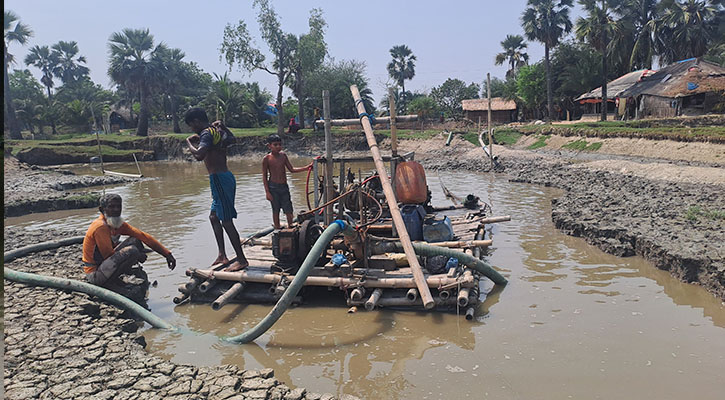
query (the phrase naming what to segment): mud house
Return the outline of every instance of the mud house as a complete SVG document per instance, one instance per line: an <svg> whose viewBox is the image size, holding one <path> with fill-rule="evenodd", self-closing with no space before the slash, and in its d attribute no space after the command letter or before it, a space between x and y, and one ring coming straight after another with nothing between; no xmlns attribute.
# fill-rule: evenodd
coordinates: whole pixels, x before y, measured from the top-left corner
<svg viewBox="0 0 725 400"><path fill-rule="evenodd" d="M516 120L517 112L517 108L516 103L512 100L506 100L500 97L491 98L491 117L493 123L508 123ZM487 121L488 115L488 99L467 99L462 101L462 107L465 114L465 118L475 122L479 122L479 117L482 122Z"/></svg>
<svg viewBox="0 0 725 400"><path fill-rule="evenodd" d="M642 79L634 85L619 94L620 98L627 98L637 118L654 117L673 117L683 115L700 115L714 112L719 113L725 112L725 68L698 58L694 58L676 62L661 69L657 72Z"/></svg>
<svg viewBox="0 0 725 400"><path fill-rule="evenodd" d="M618 101L622 93L636 84L646 77L655 73L657 71L644 69L628 73L614 80L607 83L607 112L616 114L616 118L621 118L626 112L627 105L626 100ZM602 88L601 86L579 96L574 100L584 108L583 113L585 117L588 114L598 115L601 113L602 93ZM628 117L633 117L633 114Z"/></svg>

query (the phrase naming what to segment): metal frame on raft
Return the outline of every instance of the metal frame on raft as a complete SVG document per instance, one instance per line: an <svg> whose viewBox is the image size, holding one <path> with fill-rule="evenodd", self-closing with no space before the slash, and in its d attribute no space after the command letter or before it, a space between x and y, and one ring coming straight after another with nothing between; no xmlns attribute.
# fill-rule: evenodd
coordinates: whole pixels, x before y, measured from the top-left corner
<svg viewBox="0 0 725 400"><path fill-rule="evenodd" d="M271 228L257 233L243 240L250 266L243 271L223 271L227 264L219 264L207 269L188 269L187 274L192 280L179 288L181 295L173 300L177 305L189 300L197 302L210 302L215 311L230 302L255 303L273 303L284 297L293 304L303 301L298 295L287 291L291 284L298 290L302 287L338 288L345 293L346 304L351 307L364 307L368 311L380 307L413 308L417 309L450 308L465 309L466 319L472 319L481 300L481 278L487 277L500 287L506 284L506 279L481 260L485 249L492 245L492 240L485 240L485 225L510 220L510 216L492 217L486 214L486 209L478 209L452 219L450 225L456 239L437 243L411 242L384 161L390 161L391 170L395 171L398 163L414 156L411 152L402 157L397 154L396 120L415 121L417 116L395 116L394 96L391 96L391 117L386 120L391 124L392 157L383 157L373 134L371 120L366 111L355 85L350 87L360 116L359 120L331 120L329 114L329 91L323 91L323 97L326 155L313 161L314 187L314 208L298 215L296 227L274 231L272 241L261 239L273 232ZM331 126L362 124L372 157L333 157ZM363 177L358 173L358 182L347 182L346 163L374 161L384 196L363 186ZM344 236L326 236L329 242L320 256L309 253L324 228L332 224L334 217L355 228L347 229ZM419 255L430 257L438 255L459 260L457 267L424 273ZM334 194L333 166L337 162L340 166L339 197ZM303 258L305 272L301 286L295 278ZM428 211L459 209L465 205L438 208L428 207ZM318 194L318 178L323 175L323 195ZM390 218L381 217L385 208L384 203ZM398 237L392 237L394 226ZM275 257L270 257L269 247Z"/></svg>

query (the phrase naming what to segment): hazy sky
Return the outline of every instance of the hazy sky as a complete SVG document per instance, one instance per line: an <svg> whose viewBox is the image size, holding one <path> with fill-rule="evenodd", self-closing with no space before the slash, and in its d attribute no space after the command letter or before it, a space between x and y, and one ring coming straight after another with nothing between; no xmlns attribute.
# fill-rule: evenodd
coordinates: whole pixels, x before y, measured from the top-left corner
<svg viewBox="0 0 725 400"><path fill-rule="evenodd" d="M380 100L388 78L386 66L390 59L389 50L393 45L406 44L417 57L416 74L412 81L406 81L406 89L427 92L450 77L481 84L489 71L492 76L503 77L507 67L494 65L495 55L501 51L500 43L507 34L523 34L519 20L527 0L431 1L378 1L359 2L324 0L273 0L272 3L281 20L284 31L298 34L306 32L309 9L322 7L327 24L326 39L329 55L337 60L353 59L367 62L367 72L376 102ZM223 73L229 68L219 60L219 49L225 25L244 19L259 48L268 55L266 46L260 38L256 15L251 0L229 1L146 0L104 1L64 0L5 0L5 10L13 10L35 33L25 48L13 43L9 51L22 61L29 47L36 45L51 45L60 40L77 40L82 55L86 56L93 81L109 88L113 85L107 75L108 39L111 33L127 28L149 28L156 41L182 49L186 54L186 60L196 62L207 72ZM276 93L276 78L266 72L244 73L235 67L230 74L234 80L257 81L272 93ZM528 52L533 62L543 58L543 46L534 42L529 44ZM39 77L38 69L30 68ZM26 67L17 63L13 68Z"/></svg>

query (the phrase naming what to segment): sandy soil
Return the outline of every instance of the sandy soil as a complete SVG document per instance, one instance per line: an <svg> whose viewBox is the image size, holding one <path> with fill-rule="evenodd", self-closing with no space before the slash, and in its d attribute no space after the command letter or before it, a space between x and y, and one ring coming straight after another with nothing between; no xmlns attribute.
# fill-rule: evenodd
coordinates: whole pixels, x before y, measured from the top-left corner
<svg viewBox="0 0 725 400"><path fill-rule="evenodd" d="M552 135L546 141L548 150L558 150L567 144L579 140L584 140L588 143L602 143L602 147L595 153L600 154L620 155L644 158L651 158L667 160L694 162L700 164L709 164L725 166L725 145L721 144L701 142L685 142L666 140L658 140L619 138L607 138L603 139L578 137L567 137ZM537 141L538 137L534 135L529 135L521 138L515 147L523 150Z"/></svg>

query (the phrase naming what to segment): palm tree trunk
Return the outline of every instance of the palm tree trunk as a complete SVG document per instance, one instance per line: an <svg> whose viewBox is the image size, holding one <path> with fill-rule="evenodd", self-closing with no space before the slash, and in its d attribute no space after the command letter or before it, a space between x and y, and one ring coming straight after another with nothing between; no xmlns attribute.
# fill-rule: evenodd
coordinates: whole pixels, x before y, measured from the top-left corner
<svg viewBox="0 0 725 400"><path fill-rule="evenodd" d="M7 120L7 126L8 126L11 139L22 139L20 127L17 118L15 109L12 100L9 82L7 55L7 51L5 48L5 58L4 81L4 89L5 111L6 111L5 116Z"/></svg>
<svg viewBox="0 0 725 400"><path fill-rule="evenodd" d="M608 47L606 29L606 20L604 20L601 27L602 29L601 33L602 37L601 45L602 57L602 100L601 121L607 121L607 110L608 106L607 97L607 77L608 73L607 68L607 49ZM605 0L602 0L602 5L603 15L606 19L607 11L607 5Z"/></svg>
<svg viewBox="0 0 725 400"><path fill-rule="evenodd" d="M304 107L303 102L304 97L303 92L302 72L298 70L296 84L296 89L298 101L298 112L300 129L304 129L305 127Z"/></svg>
<svg viewBox="0 0 725 400"><path fill-rule="evenodd" d="M607 110L608 106L607 93L607 48L606 44L607 36L604 30L602 34L603 38L602 61L602 102L601 117L601 121L607 121Z"/></svg>
<svg viewBox="0 0 725 400"><path fill-rule="evenodd" d="M57 132L55 123L54 119L51 113L50 123L52 130L52 135L57 135ZM48 99L48 103L49 107L51 107L52 101L52 97L51 90L50 86L47 86Z"/></svg>
<svg viewBox="0 0 725 400"><path fill-rule="evenodd" d="M549 52L549 48L548 44L545 44L545 68L547 88L547 101L548 115L547 120L551 121L553 116L553 99L551 86L550 65Z"/></svg>
<svg viewBox="0 0 725 400"><path fill-rule="evenodd" d="M178 109L177 111L178 106L176 96L172 95L171 97L170 95L170 103L172 119L173 128L173 132L176 133L181 133L181 130L179 122Z"/></svg>
<svg viewBox="0 0 725 400"><path fill-rule="evenodd" d="M276 104L278 121L277 122L277 134L281 136L284 132L285 121L282 101L282 97L284 85L284 73L281 71L277 74L278 78L278 88Z"/></svg>
<svg viewBox="0 0 725 400"><path fill-rule="evenodd" d="M138 136L148 136L149 116L148 101L149 95L149 91L147 86L145 83L141 85L140 96L140 104L139 119L136 134Z"/></svg>

